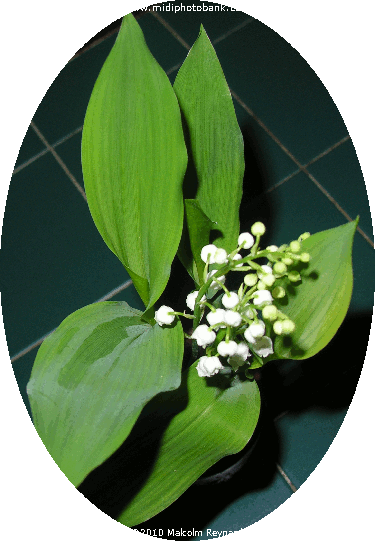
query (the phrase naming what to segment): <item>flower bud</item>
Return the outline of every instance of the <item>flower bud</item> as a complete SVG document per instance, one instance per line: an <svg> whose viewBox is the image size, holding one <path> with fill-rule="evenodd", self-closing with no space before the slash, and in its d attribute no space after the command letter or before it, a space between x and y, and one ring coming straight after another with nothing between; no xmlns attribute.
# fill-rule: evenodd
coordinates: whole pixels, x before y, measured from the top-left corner
<svg viewBox="0 0 375 541"><path fill-rule="evenodd" d="M206 318L211 327L219 323L223 323L224 324L220 327L225 327L225 310L220 308L219 308L214 312L212 311L207 314Z"/></svg>
<svg viewBox="0 0 375 541"><path fill-rule="evenodd" d="M228 294L224 294L222 298L222 303L224 307L230 309L235 307L239 302L239 298L236 292L229 292L229 296Z"/></svg>
<svg viewBox="0 0 375 541"><path fill-rule="evenodd" d="M245 339L250 343L253 344L255 343L257 339L265 334L265 325L263 321L259 320L256 324L256 322L251 323L251 324L246 330L244 334Z"/></svg>
<svg viewBox="0 0 375 541"><path fill-rule="evenodd" d="M253 273L248 273L250 274L246 274L244 278L244 282L247 286L251 287L255 285L257 283L258 279L258 278L257 274Z"/></svg>
<svg viewBox="0 0 375 541"><path fill-rule="evenodd" d="M159 326L172 324L171 323L175 320L175 316L169 312L174 312L175 311L171 308L167 306L163 305L155 312L155 319Z"/></svg>
<svg viewBox="0 0 375 541"><path fill-rule="evenodd" d="M256 236L262 236L265 232L266 229L263 223L261 222L256 222L252 225L251 229L251 233Z"/></svg>
<svg viewBox="0 0 375 541"><path fill-rule="evenodd" d="M238 238L238 246L242 246L240 245L245 242L244 246L242 247L245 249L250 249L254 244L254 238L250 233L246 232L242 233L241 233Z"/></svg>
<svg viewBox="0 0 375 541"><path fill-rule="evenodd" d="M262 277L262 280L264 284L268 287L270 287L275 283L276 279L276 278L273 274L269 274L267 275Z"/></svg>
<svg viewBox="0 0 375 541"><path fill-rule="evenodd" d="M236 354L237 350L237 343L231 340L227 342L223 341L218 344L217 348L218 354L224 357L228 356L232 356Z"/></svg>
<svg viewBox="0 0 375 541"><path fill-rule="evenodd" d="M300 260L305 263L309 262L310 260L310 254L306 252L304 252L300 254Z"/></svg>
<svg viewBox="0 0 375 541"><path fill-rule="evenodd" d="M293 253L298 253L300 251L301 247L300 242L296 241L292 241L289 246L290 251Z"/></svg>
<svg viewBox="0 0 375 541"><path fill-rule="evenodd" d="M298 242L302 242L302 241L307 239L310 235L310 233L308 232L306 232L300 235L298 240L300 241Z"/></svg>
<svg viewBox="0 0 375 541"><path fill-rule="evenodd" d="M226 263L228 259L227 258L227 253L225 249L220 248L218 249L217 249L215 253L214 258L215 263L220 264Z"/></svg>
<svg viewBox="0 0 375 541"><path fill-rule="evenodd" d="M271 245L267 247L266 250L270 252L276 252L278 251L278 247L275 245Z"/></svg>
<svg viewBox="0 0 375 541"><path fill-rule="evenodd" d="M296 271L290 271L287 276L288 276L288 279L292 282L297 282L302 279L301 278L300 274Z"/></svg>
<svg viewBox="0 0 375 541"><path fill-rule="evenodd" d="M284 288L280 286L276 286L272 291L272 294L273 298L278 299L282 298L284 297L286 293Z"/></svg>
<svg viewBox="0 0 375 541"><path fill-rule="evenodd" d="M212 244L211 244L204 246L201 251L201 256L202 260L206 263L212 264L215 263L215 254L217 250L218 250L216 246Z"/></svg>
<svg viewBox="0 0 375 541"><path fill-rule="evenodd" d="M292 320L287 319L282 322L283 334L288 334L293 333L296 327L295 324Z"/></svg>
<svg viewBox="0 0 375 541"><path fill-rule="evenodd" d="M286 258L282 258L281 262L288 266L293 264L294 262L294 260L293 259L289 257L284 257Z"/></svg>
<svg viewBox="0 0 375 541"><path fill-rule="evenodd" d="M272 304L272 297L271 293L267 290L259 290L254 293L254 297L253 302L255 306L259 306L265 304Z"/></svg>
<svg viewBox="0 0 375 541"><path fill-rule="evenodd" d="M200 358L196 367L199 377L210 377L218 373L223 366L217 356L212 357L204 356Z"/></svg>
<svg viewBox="0 0 375 541"><path fill-rule="evenodd" d="M192 339L196 339L198 345L204 347L214 342L216 338L216 335L214 331L209 329L207 325L199 325L195 330L192 335Z"/></svg>
<svg viewBox="0 0 375 541"><path fill-rule="evenodd" d="M194 311L195 307L196 298L197 298L199 291L194 291L187 295L186 302L187 305L190 310ZM206 296L203 296L200 301L200 303L204 302L206 300Z"/></svg>
<svg viewBox="0 0 375 541"><path fill-rule="evenodd" d="M262 279L267 274L272 274L272 267L268 265L261 265L261 270L258 270L257 273L259 278Z"/></svg>
<svg viewBox="0 0 375 541"><path fill-rule="evenodd" d="M277 262L273 267L273 272L276 274L281 276L281 275L285 274L287 270L287 266L282 262Z"/></svg>
<svg viewBox="0 0 375 541"><path fill-rule="evenodd" d="M278 311L276 307L273 305L268 305L264 307L262 311L263 318L268 320L270 321L274 321L276 320L278 315Z"/></svg>
<svg viewBox="0 0 375 541"><path fill-rule="evenodd" d="M225 317L225 323L230 326L234 327L238 327L241 323L242 322L242 318L240 314L239 313L232 310L227 310L226 309L224 319Z"/></svg>
<svg viewBox="0 0 375 541"><path fill-rule="evenodd" d="M283 333L283 327L282 323L284 323L280 320L278 320L274 322L273 327L274 332L278 335L282 335Z"/></svg>

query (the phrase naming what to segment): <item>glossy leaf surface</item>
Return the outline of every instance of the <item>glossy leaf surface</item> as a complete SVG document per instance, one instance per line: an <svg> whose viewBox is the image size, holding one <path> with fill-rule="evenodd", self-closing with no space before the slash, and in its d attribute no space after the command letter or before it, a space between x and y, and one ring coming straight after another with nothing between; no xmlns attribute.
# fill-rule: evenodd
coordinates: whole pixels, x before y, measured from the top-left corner
<svg viewBox="0 0 375 541"><path fill-rule="evenodd" d="M86 113L82 138L82 166L86 192L90 210L95 223L105 242L122 262L130 275L146 307L152 307L164 289L170 273L170 267L178 247L182 230L183 216L182 184L187 162L187 156L178 103L168 78L149 51L140 28L132 14L125 17L115 43L101 71L94 87Z"/></svg>
<svg viewBox="0 0 375 541"><path fill-rule="evenodd" d="M213 47L203 27L201 27L200 33L178 73L174 85L174 89L187 125L190 145L198 180L197 192L195 196L201 208L210 220L216 224L215 228L222 234L215 241L216 246L232 251L237 245L239 226L239 207L242 195L242 185L244 170L243 138L237 121L231 95L220 64Z"/></svg>
<svg viewBox="0 0 375 541"><path fill-rule="evenodd" d="M294 321L297 329L288 337L277 337L275 341L275 353L272 358L304 359L313 356L326 346L336 333L346 314L350 303L353 285L352 260L352 249L353 239L357 224L357 220L341 226L312 235L302 243L302 250L310 253L311 259L308 264L300 264L299 271L303 280L296 284L284 283L287 293L286 297L276 302L280 309Z"/></svg>
<svg viewBox="0 0 375 541"><path fill-rule="evenodd" d="M71 314L43 343L38 352L27 388L35 427L44 444L57 464L73 484L78 485L90 471L101 463L119 447L128 435L145 404L158 393L176 388L180 385L183 348L183 333L180 323L170 327L151 326L140 321L142 313L129 307L125 302L103 302L87 306Z"/></svg>
<svg viewBox="0 0 375 541"><path fill-rule="evenodd" d="M196 363L183 374L181 387L167 396L161 395L151 402L148 413L143 420L145 432L140 431L129 446L127 459L123 454L120 461L128 463L129 477L126 481L126 490L132 491L132 461L137 455L138 449L145 448L147 456L156 452L149 475L143 482L140 489L117 519L124 524L130 526L138 524L157 514L172 503L210 467L223 457L241 451L252 436L258 420L260 409L260 394L255 382L246 381L231 387L223 386L222 376L214 376L208 380L197 375ZM153 442L149 419L156 420L166 427L160 441Z"/></svg>

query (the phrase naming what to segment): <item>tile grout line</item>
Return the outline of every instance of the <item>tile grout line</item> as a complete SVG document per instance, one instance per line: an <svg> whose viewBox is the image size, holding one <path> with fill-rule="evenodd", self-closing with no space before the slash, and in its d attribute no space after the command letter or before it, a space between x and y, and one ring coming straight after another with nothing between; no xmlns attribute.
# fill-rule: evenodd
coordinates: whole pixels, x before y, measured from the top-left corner
<svg viewBox="0 0 375 541"><path fill-rule="evenodd" d="M250 17L244 21L226 32L211 42L214 46L215 45L221 41L222 41L234 33L248 25L250 23L254 21L254 17Z"/></svg>
<svg viewBox="0 0 375 541"><path fill-rule="evenodd" d="M336 143L332 145L327 149L316 156L304 165L306 168L313 164L320 159L328 154L333 150L337 148L347 141L351 139L349 134L348 134Z"/></svg>
<svg viewBox="0 0 375 541"><path fill-rule="evenodd" d="M12 363L20 358L38 346L49 336L57 329L55 328L50 331L12 357L10 359ZM133 283L132 280L128 280L112 290L105 295L100 298L92 303L93 304L107 300L126 289Z"/></svg>
<svg viewBox="0 0 375 541"><path fill-rule="evenodd" d="M304 172L307 176L315 185L328 199L345 218L349 221L353 221L353 219L333 197L307 169L307 165L310 165L322 157L328 154L328 152L334 149L347 140L348 139L344 138L309 162L305 165L302 165L295 157L281 142L240 98L235 92L231 91L232 95L236 100L244 109L259 125L279 146L299 168L299 171ZM357 230L370 245L374 248L374 243L362 229L357 225ZM289 180L287 177L277 184L274 188ZM295 172L290 176L293 176L297 173Z"/></svg>
<svg viewBox="0 0 375 541"><path fill-rule="evenodd" d="M86 194L74 176L67 167L65 163L57 153L54 148L50 145L46 139L34 123L35 122L31 121L31 126L35 132L44 144L54 157L66 174L76 188L80 193L86 202L87 202Z"/></svg>
<svg viewBox="0 0 375 541"><path fill-rule="evenodd" d="M310 165L320 158L326 155L328 151L332 150L350 138L349 135L344 138L334 145L319 155L307 164L303 166L294 156L269 129L241 99L235 92L230 89L231 94L241 106L259 125L275 142L288 156L298 167L300 171L304 172L315 185L348 221L354 221L350 216L307 169L307 165ZM185 48L190 50L189 46L177 32L160 16L158 12L150 12ZM374 244L368 236L361 228L357 226L357 230L370 245L374 248ZM276 185L273 189L290 179L285 178ZM295 176L296 172L291 175Z"/></svg>
<svg viewBox="0 0 375 541"><path fill-rule="evenodd" d="M326 155L346 141L350 139L348 135L315 157L303 166L294 156L268 128L241 99L234 91L230 90L233 97L243 108L275 142L288 156L297 166L299 169L280 181L266 192L267 193L277 188L282 184L289 180L299 172L304 172L315 185L329 200L348 221L354 221L350 216L307 169L307 167ZM189 45L179 35L158 13L152 11L151 13L186 49L190 49ZM56 152L54 156L85 199L86 197L83 190ZM251 18L215 40L213 43L217 43L229 35L240 29L253 20L253 18ZM45 139L43 141L49 150L65 141L83 128L78 128L76 131L69 134L53 145L49 145ZM46 153L48 151L43 151L14 170L13 175ZM374 243L362 229L358 225L357 230L370 245L374 248ZM166 72L167 76L182 65L177 64L171 68Z"/></svg>
<svg viewBox="0 0 375 541"><path fill-rule="evenodd" d="M276 465L276 466L279 472L290 488L294 493L297 492L297 488L291 481L284 471L277 462Z"/></svg>
<svg viewBox="0 0 375 541"><path fill-rule="evenodd" d="M82 50L78 51L69 59L68 63L69 63L78 58L93 48L101 43L108 38L119 32L120 27L121 25L119 27L112 30L102 37L97 39L85 48L85 45L83 45Z"/></svg>
<svg viewBox="0 0 375 541"><path fill-rule="evenodd" d="M151 15L161 23L173 36L185 49L190 50L191 47L189 45L169 24L169 23L162 18L159 14L158 12L150 11Z"/></svg>
<svg viewBox="0 0 375 541"><path fill-rule="evenodd" d="M19 165L13 171L12 176L16 174L23 169L32 163L37 159L41 157L49 152L48 147ZM54 143L49 145L54 149L82 131L83 127L82 125L74 130L63 137L59 139Z"/></svg>

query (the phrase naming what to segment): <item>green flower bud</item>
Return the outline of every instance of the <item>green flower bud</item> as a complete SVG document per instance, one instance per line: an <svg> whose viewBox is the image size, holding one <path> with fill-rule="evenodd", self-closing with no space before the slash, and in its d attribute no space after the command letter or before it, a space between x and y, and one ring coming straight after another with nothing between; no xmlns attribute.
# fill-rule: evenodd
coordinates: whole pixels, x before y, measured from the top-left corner
<svg viewBox="0 0 375 541"><path fill-rule="evenodd" d="M307 239L310 235L310 233L308 232L306 232L300 235L298 240L300 241L298 242L302 242L302 241Z"/></svg>
<svg viewBox="0 0 375 541"><path fill-rule="evenodd" d="M275 321L277 318L278 312L277 308L273 305L268 305L264 307L262 311L263 318L268 320L271 321Z"/></svg>
<svg viewBox="0 0 375 541"><path fill-rule="evenodd" d="M278 251L278 247L275 245L271 245L267 247L266 250L270 252L274 252Z"/></svg>
<svg viewBox="0 0 375 541"><path fill-rule="evenodd" d="M280 287L282 286L277 286L272 290L272 294L273 298L279 299L284 297L286 293L284 288Z"/></svg>
<svg viewBox="0 0 375 541"><path fill-rule="evenodd" d="M255 236L260 236L264 234L266 229L263 223L261 222L256 222L252 225L251 229L251 233Z"/></svg>
<svg viewBox="0 0 375 541"><path fill-rule="evenodd" d="M284 259L283 257L281 261L286 265L292 265L294 262L294 260L289 257L285 257Z"/></svg>
<svg viewBox="0 0 375 541"><path fill-rule="evenodd" d="M297 282L302 279L301 278L300 274L296 271L291 271L288 273L288 277L291 282Z"/></svg>
<svg viewBox="0 0 375 541"><path fill-rule="evenodd" d="M282 322L282 327L283 333L281 334L288 334L292 333L295 329L295 323L291 320L287 319L283 321Z"/></svg>
<svg viewBox="0 0 375 541"><path fill-rule="evenodd" d="M296 241L292 241L289 246L290 251L293 253L298 253L300 251L301 247L300 242Z"/></svg>
<svg viewBox="0 0 375 541"><path fill-rule="evenodd" d="M267 274L262 277L262 281L267 287L271 287L274 283L276 279L276 277L272 274Z"/></svg>
<svg viewBox="0 0 375 541"><path fill-rule="evenodd" d="M257 282L258 281L258 277L256 273L250 273L246 275L245 274L244 280L245 284L250 287L254 286Z"/></svg>
<svg viewBox="0 0 375 541"><path fill-rule="evenodd" d="M286 273L287 269L287 266L282 262L277 262L273 267L273 272L278 275L282 275Z"/></svg>
<svg viewBox="0 0 375 541"><path fill-rule="evenodd" d="M304 252L300 254L300 260L305 263L309 262L310 260L310 254L306 252Z"/></svg>
<svg viewBox="0 0 375 541"><path fill-rule="evenodd" d="M275 334L280 335L284 334L283 333L283 322L279 320L277 320L273 325L273 329L275 333Z"/></svg>
<svg viewBox="0 0 375 541"><path fill-rule="evenodd" d="M261 281L260 279L257 284L257 289L260 290L266 290L267 288L267 286L263 279L263 277Z"/></svg>

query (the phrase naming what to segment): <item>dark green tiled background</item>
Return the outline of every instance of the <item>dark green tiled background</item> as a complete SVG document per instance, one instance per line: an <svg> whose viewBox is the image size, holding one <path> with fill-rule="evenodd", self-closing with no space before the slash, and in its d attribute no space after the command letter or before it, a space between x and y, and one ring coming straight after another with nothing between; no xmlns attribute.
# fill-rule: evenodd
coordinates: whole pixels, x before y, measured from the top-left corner
<svg viewBox="0 0 375 541"><path fill-rule="evenodd" d="M199 491L193 486L176 504L148 523L150 528L161 527L182 510L210 499L213 506L194 523L194 528L223 530L240 529L261 519L287 499L294 491L280 474L277 463L297 489L304 482L323 457L341 425L354 392L365 354L373 304L374 278L373 231L365 187L358 161L344 123L323 84L295 50L265 25L243 13L230 11L222 13L142 13L138 19L152 52L173 81L187 51L183 43L192 46L202 21L214 45L235 98L235 108L245 141L246 167L241 215L242 229L259 219L267 224L267 242L280 243L291 240L303 230L314 232L339 225L359 214L361 231L356 233L354 248L354 293L348 317L332 343L314 359L301 362L274 363L265 367L260 382L266 413L266 427L251 462L241 474L249 476L244 483L235 482L224 488ZM116 38L113 34L71 60L50 87L33 118L34 124L64 163L65 171L31 126L28 130L19 154L8 197L3 230L0 279L4 320L10 355L20 355L13 365L22 396L29 407L25 390L37 349L26 349L53 329L71 312L102 297L128 280L128 276L114 255L108 250L94 227L85 200L72 182L72 176L83 187L80 159L81 129L88 100L97 75ZM114 297L140 308L140 299L131 285ZM355 333L356 343L347 342L348 332Z"/></svg>

